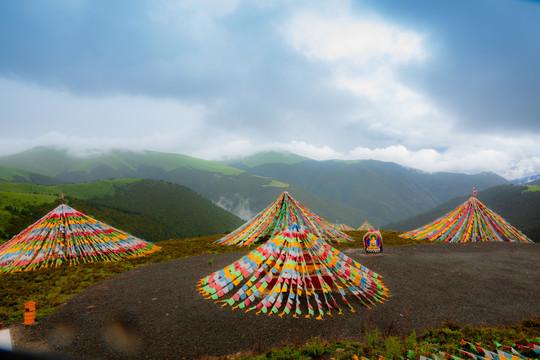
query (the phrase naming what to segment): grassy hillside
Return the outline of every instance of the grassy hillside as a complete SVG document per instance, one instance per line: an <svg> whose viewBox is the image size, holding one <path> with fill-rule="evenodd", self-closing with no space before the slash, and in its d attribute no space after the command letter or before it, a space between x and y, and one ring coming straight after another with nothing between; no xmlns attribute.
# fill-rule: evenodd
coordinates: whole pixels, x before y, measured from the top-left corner
<svg viewBox="0 0 540 360"><path fill-rule="evenodd" d="M535 242L540 242L540 191L534 191L536 187L528 185L514 185L508 184L491 188L478 193L477 198L485 205L497 213L519 230L525 234ZM384 226L385 229L391 229L401 231L409 231L424 225L448 213L467 200L470 196L461 196L453 199L424 213L399 222L395 222Z"/></svg>
<svg viewBox="0 0 540 360"><path fill-rule="evenodd" d="M160 232L160 239L168 239L174 237L190 237L229 232L241 225L243 221L204 198L185 187L152 180L144 179L118 188L114 194L92 199L92 202L110 207L146 215L161 223Z"/></svg>
<svg viewBox="0 0 540 360"><path fill-rule="evenodd" d="M65 150L42 147L38 147L18 154L0 157L0 165L17 167L54 177L65 177L71 173L83 172L90 176L94 170L96 176L102 171L104 176L115 174L109 177L121 178L134 177L132 173L143 167L156 167L166 171L170 171L182 167L190 169L196 169L228 175L238 175L243 171L215 162L195 158L184 155L174 154L167 154L149 151L137 152L114 150L109 152L81 157L72 156ZM99 179L90 177L86 181L98 180ZM106 177L99 180L109 179Z"/></svg>
<svg viewBox="0 0 540 360"><path fill-rule="evenodd" d="M110 225L150 241L158 241L172 238L197 236L228 232L242 224L242 220L222 209L185 187L146 179L120 179L81 184L73 184L58 186L43 186L0 182L0 239L7 240L43 216L60 203L60 194L63 192L69 205Z"/></svg>
<svg viewBox="0 0 540 360"><path fill-rule="evenodd" d="M114 179L114 180L91 182L92 183L74 184L66 184L51 186L42 186L33 184L19 183L0 183L0 190L2 191L16 193L38 194L53 195L59 197L61 197L62 192L65 196L81 199L89 199L114 194L119 188L142 180L140 179Z"/></svg>
<svg viewBox="0 0 540 360"><path fill-rule="evenodd" d="M223 161L224 164L235 167L242 168L242 167L249 168L266 164L270 164L274 163L292 165L303 161L310 160L309 158L303 157L295 154L282 152L263 152L257 154L240 158Z"/></svg>
<svg viewBox="0 0 540 360"><path fill-rule="evenodd" d="M19 222L14 218L22 218L31 213L33 208L46 204L47 209L54 203L57 197L52 195L47 195L24 193L16 193L0 191L0 244L10 238L21 230L20 226L14 224ZM25 222L23 219L23 223L28 225L32 222ZM38 212L37 217L42 213Z"/></svg>
<svg viewBox="0 0 540 360"><path fill-rule="evenodd" d="M540 191L540 186L538 185L525 185L527 186L527 190L524 191L526 192L536 192Z"/></svg>
<svg viewBox="0 0 540 360"><path fill-rule="evenodd" d="M37 147L30 150L20 153L12 155L0 157L0 165L22 168L31 171L53 177L71 167L76 165L78 160L77 158L65 156L65 151L62 151L46 147Z"/></svg>
<svg viewBox="0 0 540 360"><path fill-rule="evenodd" d="M63 183L59 180L48 176L43 175L30 171L19 168L14 167L0 166L0 181L10 182L27 183L42 185L54 185Z"/></svg>
<svg viewBox="0 0 540 360"><path fill-rule="evenodd" d="M15 180L18 179L30 181L30 176L29 176L31 172L29 171L17 168L10 167L0 166L0 179L3 181L8 181L10 182Z"/></svg>

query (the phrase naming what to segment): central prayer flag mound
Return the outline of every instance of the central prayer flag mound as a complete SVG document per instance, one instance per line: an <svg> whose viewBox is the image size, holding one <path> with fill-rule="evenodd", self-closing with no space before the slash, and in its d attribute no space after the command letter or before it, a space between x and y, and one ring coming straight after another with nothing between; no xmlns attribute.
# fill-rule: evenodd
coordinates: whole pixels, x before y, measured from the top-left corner
<svg viewBox="0 0 540 360"><path fill-rule="evenodd" d="M382 277L337 250L322 239L298 225L294 224L233 264L202 279L199 283L199 291L208 298L237 308L272 314L277 313L281 316L292 312L294 317L307 310L306 318L317 315L317 319L321 319L324 314L331 315L331 309L342 315L342 306L347 307L354 313L354 309L345 296L350 293L368 308L377 303L386 300L388 291L381 281ZM226 295L231 297L218 301Z"/></svg>

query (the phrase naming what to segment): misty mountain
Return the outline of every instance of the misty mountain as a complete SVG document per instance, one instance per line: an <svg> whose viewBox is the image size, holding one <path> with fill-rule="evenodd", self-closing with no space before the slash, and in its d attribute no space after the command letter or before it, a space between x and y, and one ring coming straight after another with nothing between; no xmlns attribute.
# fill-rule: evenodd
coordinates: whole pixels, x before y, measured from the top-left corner
<svg viewBox="0 0 540 360"><path fill-rule="evenodd" d="M518 179L511 180L511 183L518 185L520 185L530 183L535 181L540 180L540 174L535 174L537 175L533 175L525 177Z"/></svg>
<svg viewBox="0 0 540 360"><path fill-rule="evenodd" d="M436 173L430 174L400 166L394 163L369 160L361 161L316 161L293 154L265 153L224 163L213 162L182 155L151 152L112 151L82 158L70 156L67 151L48 148L37 148L18 154L0 157L0 165L13 166L44 174L66 182L79 183L100 180L126 178L146 178L160 180L185 186L228 211L246 220L261 211L286 190L294 197L320 216L331 222L337 221L356 227L367 220L375 226L402 219L428 210L454 197L471 193L473 186L480 190L506 183L506 179L490 173L471 175L448 173Z"/></svg>
<svg viewBox="0 0 540 360"><path fill-rule="evenodd" d="M279 159L279 155L273 154L274 163L264 163L257 159L269 157L256 155L236 162L228 162L232 166L241 167L254 174L300 186L319 196L336 201L361 210L363 214L371 223L376 225L426 211L456 196L472 193L472 188L485 189L509 182L500 176L490 173L470 175L451 173L427 173L412 169L405 168L394 163L370 160L350 161L339 161L335 160L325 161L304 160L297 158L292 164L289 157Z"/></svg>
<svg viewBox="0 0 540 360"><path fill-rule="evenodd" d="M303 161L312 160L308 158L291 153L287 152L276 152L271 151L267 152L264 152L249 156L238 159L232 159L221 162L227 165L248 171L251 168L262 165L267 164L285 164L292 165Z"/></svg>
<svg viewBox="0 0 540 360"><path fill-rule="evenodd" d="M519 185L508 184L498 186L479 192L477 198L486 206L501 216L511 224L530 238L536 242L540 242L540 187L531 185ZM408 231L415 229L433 221L453 210L468 199L470 195L454 198L426 212L404 220L384 225L383 228L387 230Z"/></svg>
<svg viewBox="0 0 540 360"><path fill-rule="evenodd" d="M148 178L186 186L226 210L246 220L251 218L279 197L283 191L287 190L296 198L323 218L334 219L353 224L359 222L364 216L360 210L329 199L323 199L298 186L289 186L269 178L255 175L220 163L203 160L183 155L158 153L149 151L139 152L121 151L119 150L84 158L71 156L67 151L41 147L13 155L0 157L0 165L14 165L34 171L42 171L63 181L73 183L81 183L109 179Z"/></svg>

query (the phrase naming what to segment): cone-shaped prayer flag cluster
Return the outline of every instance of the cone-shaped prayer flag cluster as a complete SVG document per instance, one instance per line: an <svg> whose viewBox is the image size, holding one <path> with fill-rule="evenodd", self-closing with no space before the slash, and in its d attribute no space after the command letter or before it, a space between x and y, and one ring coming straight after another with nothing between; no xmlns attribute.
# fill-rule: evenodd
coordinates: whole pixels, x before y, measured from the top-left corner
<svg viewBox="0 0 540 360"><path fill-rule="evenodd" d="M94 219L72 208L65 204L61 204L35 223L27 228L0 247L0 272L9 272L25 270L31 270L43 267L58 266L65 262L71 265L81 262L113 261L128 257L138 256L159 250L157 246L132 236Z"/></svg>
<svg viewBox="0 0 540 360"><path fill-rule="evenodd" d="M333 224L333 226L340 231L350 231L354 230L353 228L345 224L341 223L340 223Z"/></svg>
<svg viewBox="0 0 540 360"><path fill-rule="evenodd" d="M511 225L507 221L480 202L476 197L473 196L451 212L440 218L420 228L401 234L400 237L420 240L424 240L446 242L473 242L482 241L519 242L532 242L529 238Z"/></svg>
<svg viewBox="0 0 540 360"><path fill-rule="evenodd" d="M302 204L290 196L288 192L284 192L280 197L252 219L233 232L218 240L217 243L224 245L230 245L247 246L260 240L267 240L285 230L293 224L297 224L305 228L310 232L328 241L334 242L355 241L351 237L337 229L329 223L313 213Z"/></svg>
<svg viewBox="0 0 540 360"><path fill-rule="evenodd" d="M294 224L236 262L202 279L199 283L199 291L208 298L232 307L266 313L283 315L292 313L295 317L304 313L309 317L314 316L320 320L324 314L331 315L332 309L341 315L343 307L355 311L346 296L351 294L362 304L369 308L373 305L386 299L388 291L381 281L381 276L368 269L340 252L306 229Z"/></svg>
<svg viewBox="0 0 540 360"><path fill-rule="evenodd" d="M358 229L358 230L363 231L371 231L376 229L366 220Z"/></svg>

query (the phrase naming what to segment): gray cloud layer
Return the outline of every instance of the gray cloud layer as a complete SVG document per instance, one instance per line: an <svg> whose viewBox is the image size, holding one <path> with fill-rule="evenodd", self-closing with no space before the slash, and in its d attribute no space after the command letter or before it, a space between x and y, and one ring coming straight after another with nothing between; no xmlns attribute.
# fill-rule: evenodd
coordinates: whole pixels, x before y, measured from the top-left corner
<svg viewBox="0 0 540 360"><path fill-rule="evenodd" d="M535 2L470 0L435 2L430 0L334 2L248 2L132 1L98 2L80 1L0 2L0 104L3 110L0 153L7 153L40 144L54 143L74 146L148 148L214 158L270 149L288 150L317 158L378 158L432 171L494 171L511 178L540 171L540 149L535 145L540 138L540 78L539 5ZM464 160L471 153L477 156L479 161Z"/></svg>

